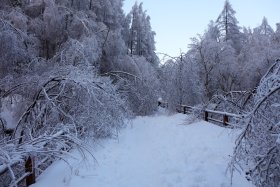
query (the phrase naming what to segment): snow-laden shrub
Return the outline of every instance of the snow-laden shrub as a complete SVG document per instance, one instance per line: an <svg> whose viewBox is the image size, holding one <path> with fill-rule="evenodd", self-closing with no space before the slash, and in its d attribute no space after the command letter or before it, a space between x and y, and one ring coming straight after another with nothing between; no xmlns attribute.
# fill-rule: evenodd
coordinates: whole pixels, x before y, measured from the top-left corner
<svg viewBox="0 0 280 187"><path fill-rule="evenodd" d="M231 91L227 93L217 94L213 96L207 105L207 108L210 109L227 112L237 114L243 114L251 110L253 106L253 98L255 90L251 90L253 91Z"/></svg>
<svg viewBox="0 0 280 187"><path fill-rule="evenodd" d="M256 186L264 187L279 186L280 184L280 132L280 61L278 59L276 62L262 78L258 87L256 95L254 98L254 108L243 121L245 126L243 131L237 140L237 144L234 152L233 163L232 161L233 167L238 165L245 166L246 171L250 178Z"/></svg>
<svg viewBox="0 0 280 187"><path fill-rule="evenodd" d="M127 117L127 110L125 104L117 92L116 88L108 77L104 77L96 76L93 69L87 68L68 66L63 66L48 70L40 75L35 74L16 79L11 76L4 79L4 83L0 81L0 85L4 85L2 94L0 116L2 120L9 121L9 127L13 129L13 133L8 135L1 131L0 156L0 174L2 168L11 167L9 170L11 180L8 181L13 181L13 175L17 175L21 173L13 165L19 163L23 163L28 156L35 156L42 159L45 156L52 157L61 157L68 150L75 147L84 151L82 139L95 139L101 137L117 137L119 129L125 125L124 121ZM21 110L16 110L4 100L14 97L20 98L9 104L14 105L21 106ZM14 119L10 122L6 113L10 111Z"/></svg>
<svg viewBox="0 0 280 187"><path fill-rule="evenodd" d="M34 75L24 80L16 90L10 94L16 93L19 94L20 92L25 99L25 105L26 107L23 113L19 114L18 123L16 129L15 136L19 135L21 130L26 131L24 134L29 135L36 136L41 134L56 127L56 125L61 123L66 124L72 124L75 128L79 136L88 135L100 137L115 135L122 124L126 114L126 110L122 101L116 92L116 88L111 83L110 78L101 78L93 74L95 73L90 69L81 68L70 66L61 68L57 67L57 69L40 75Z"/></svg>
<svg viewBox="0 0 280 187"><path fill-rule="evenodd" d="M23 181L17 185L16 184L16 180L23 176L26 171L24 166L25 162L29 156L36 158L35 163L37 164L35 167L36 173L41 172L40 168L44 165L37 165L43 160L49 159L49 165L53 158L62 158L64 154L68 154L68 149L75 148L79 150L83 153L86 149L81 141L70 132L70 130L74 126L65 124L59 124L56 128L44 133L39 136L34 138L27 141L18 143L15 139L10 140L6 138L0 142L0 184L4 186L20 186L24 186Z"/></svg>
<svg viewBox="0 0 280 187"><path fill-rule="evenodd" d="M130 110L136 115L148 115L153 113L157 108L157 101L159 94L159 89L160 83L157 74L158 73L151 63L150 63L143 57L133 56L132 58L127 56L124 58L122 58L117 61L112 71L110 71L105 75L110 75L114 80L123 99L126 100ZM119 63L126 64L123 66Z"/></svg>

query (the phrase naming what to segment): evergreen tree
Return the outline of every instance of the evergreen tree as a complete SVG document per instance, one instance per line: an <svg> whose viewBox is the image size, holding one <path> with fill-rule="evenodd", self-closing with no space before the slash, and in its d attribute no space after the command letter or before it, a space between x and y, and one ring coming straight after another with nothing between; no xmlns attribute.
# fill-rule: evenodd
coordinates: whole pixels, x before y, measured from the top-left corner
<svg viewBox="0 0 280 187"><path fill-rule="evenodd" d="M280 23L277 23L276 26L276 30L273 36L273 42L276 46L280 47Z"/></svg>
<svg viewBox="0 0 280 187"><path fill-rule="evenodd" d="M258 27L254 29L254 32L257 32L259 34L271 37L274 33L274 32L271 26L269 25L267 20L265 16L262 21L262 24Z"/></svg>
<svg viewBox="0 0 280 187"><path fill-rule="evenodd" d="M138 4L136 2L135 4L132 8L131 12L128 14L126 19L127 21L131 21L130 26L129 38L126 43L128 44L129 51L131 55L134 55L143 56L152 64L156 66L158 65L158 58L155 53L155 42L154 40L155 32L153 31L152 30L150 22L150 18L146 13L146 11L143 11L143 3Z"/></svg>
<svg viewBox="0 0 280 187"><path fill-rule="evenodd" d="M216 21L217 27L219 29L220 33L220 39L221 41L232 42L232 45L234 49L238 52L240 51L241 47L241 34L239 29L238 22L235 16L235 11L228 0L226 0L222 11L218 17Z"/></svg>

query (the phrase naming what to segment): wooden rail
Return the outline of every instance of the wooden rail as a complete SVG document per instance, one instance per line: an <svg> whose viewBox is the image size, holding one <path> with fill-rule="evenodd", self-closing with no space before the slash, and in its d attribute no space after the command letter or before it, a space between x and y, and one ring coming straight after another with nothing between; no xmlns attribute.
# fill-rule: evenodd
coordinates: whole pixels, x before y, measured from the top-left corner
<svg viewBox="0 0 280 187"><path fill-rule="evenodd" d="M25 180L25 185L28 186L29 186L35 183L35 169L34 165L35 161L34 157L28 156L25 161L24 164L24 172L21 176L16 179L17 178L12 178L12 181L9 186L17 186ZM5 174L7 172L12 172L8 169L19 164L21 164L20 161L17 161L8 165L0 165L0 176Z"/></svg>
<svg viewBox="0 0 280 187"><path fill-rule="evenodd" d="M231 113L219 111L218 111L206 109L202 110L203 111L202 112L203 117L202 117L205 121L209 121L214 122L220 124L224 126L232 126L235 124L230 123L230 118L232 122L234 118L235 121L244 118L242 117L244 116ZM193 110L201 110L201 109L196 108L191 106L185 105L178 105L176 109L178 113L188 114L192 113ZM168 103L166 102L158 101L158 106L160 106L164 108L168 108Z"/></svg>
<svg viewBox="0 0 280 187"><path fill-rule="evenodd" d="M25 160L24 164L21 164L20 161L17 161L7 166L8 165L0 165L0 176L6 173L7 172L11 172L9 171L9 167L12 168L12 167L20 164L23 168L24 166L24 173L19 177L12 179L13 180L9 185L9 186L13 186L24 185L28 187L36 182L36 176L37 178L36 172L36 168L38 168L44 164L49 163L51 163L53 160L49 157L42 158L39 163L35 164L35 157L33 156L28 156ZM38 175L38 172L37 173Z"/></svg>
<svg viewBox="0 0 280 187"><path fill-rule="evenodd" d="M24 185L27 187L35 183L36 181L36 168L38 168L44 164L53 162L53 161L52 157L47 156L39 160L41 161L35 165L36 156L26 156L24 163L23 165L21 162L22 161L16 161L7 165L3 164L1 165L0 163L0 176L5 174L7 172L11 172L10 170L12 167L20 165L20 167L22 167L24 168L24 172L22 172L21 176L16 178L12 178L14 177L13 174L11 174L12 180L9 186L17 186L20 184L21 186ZM59 136L64 134L63 130L59 132L55 134L55 136ZM47 142L45 145L42 146L46 146ZM65 150L68 151L69 151L69 149Z"/></svg>

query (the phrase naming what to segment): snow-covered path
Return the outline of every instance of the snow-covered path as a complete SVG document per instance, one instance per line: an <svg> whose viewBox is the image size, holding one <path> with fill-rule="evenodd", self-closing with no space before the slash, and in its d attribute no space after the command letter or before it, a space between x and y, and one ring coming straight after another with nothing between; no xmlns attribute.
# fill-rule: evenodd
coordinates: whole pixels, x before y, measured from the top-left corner
<svg viewBox="0 0 280 187"><path fill-rule="evenodd" d="M85 162L69 159L68 160L73 166L72 170L62 160L55 163L44 172L33 187L61 187L65 186L76 187L178 187L225 187L230 186L230 175L225 173L232 149L235 135L229 129L225 129L205 122L200 122L187 125L182 125L186 119L186 115L177 114L172 116L168 116L162 115L150 117L139 117L133 121L132 125L123 130L120 135L118 140L103 140L100 146L95 146L93 151L98 163L91 160ZM245 179L237 173L234 178L233 182L233 186L238 187L246 187L252 186Z"/></svg>

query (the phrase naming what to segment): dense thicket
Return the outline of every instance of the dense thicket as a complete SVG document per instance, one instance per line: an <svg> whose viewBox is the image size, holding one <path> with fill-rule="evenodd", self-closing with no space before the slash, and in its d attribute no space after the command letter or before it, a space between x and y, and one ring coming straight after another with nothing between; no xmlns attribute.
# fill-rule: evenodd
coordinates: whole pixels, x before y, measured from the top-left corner
<svg viewBox="0 0 280 187"><path fill-rule="evenodd" d="M124 120L133 115L145 115L150 114L156 109L159 85L158 76L158 60L155 54L154 37L155 33L151 30L150 18L143 9L142 5L135 4L130 14L126 16L122 9L123 0L10 0L0 1L0 120L0 174L6 168L16 162L20 162L31 154L58 156L66 150L61 148L76 145L81 146L79 139L87 137L95 138L117 136L118 131L124 124Z"/></svg>

